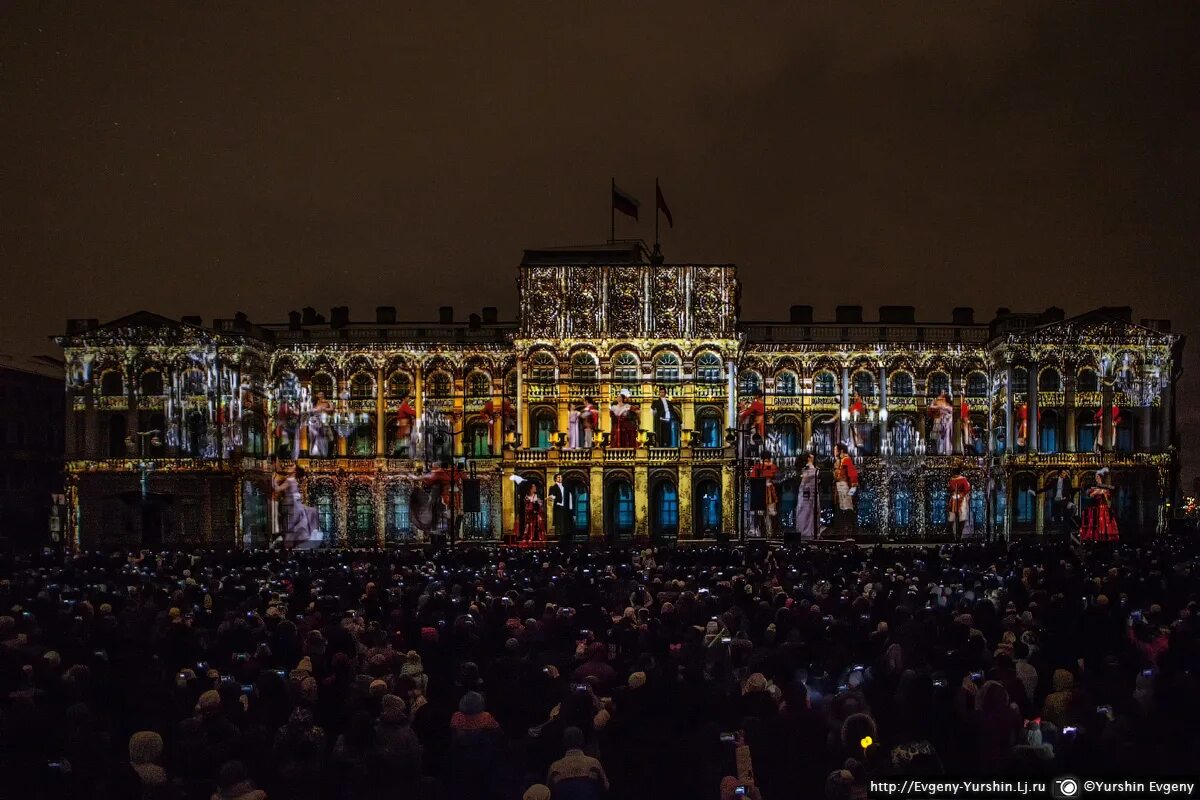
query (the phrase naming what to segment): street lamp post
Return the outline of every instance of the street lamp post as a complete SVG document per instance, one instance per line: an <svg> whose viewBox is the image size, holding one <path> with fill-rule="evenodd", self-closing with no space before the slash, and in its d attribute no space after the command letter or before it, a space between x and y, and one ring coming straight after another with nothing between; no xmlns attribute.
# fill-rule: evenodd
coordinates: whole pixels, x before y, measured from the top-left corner
<svg viewBox="0 0 1200 800"><path fill-rule="evenodd" d="M735 445L735 512L736 516L735 531L740 544L745 544L746 539L745 520L745 504L744 500L745 486L745 458L744 454L745 446L744 440L748 437L750 446L757 448L761 446L762 440L755 431L736 428L727 429L726 441Z"/></svg>

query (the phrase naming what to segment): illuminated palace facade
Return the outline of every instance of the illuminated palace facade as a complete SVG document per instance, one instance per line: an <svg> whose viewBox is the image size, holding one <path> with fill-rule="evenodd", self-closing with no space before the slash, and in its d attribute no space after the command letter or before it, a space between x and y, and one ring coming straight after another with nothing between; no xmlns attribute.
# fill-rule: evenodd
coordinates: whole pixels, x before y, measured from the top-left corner
<svg viewBox="0 0 1200 800"><path fill-rule="evenodd" d="M687 542L740 537L788 538L797 527L798 472L808 452L816 453L825 522L833 493L828 460L835 441L851 441L860 478L852 534L864 539L932 540L946 536L948 480L957 473L969 479L974 530L999 537L1051 533L1051 477L1066 469L1081 506L1102 467L1123 537L1164 530L1178 477L1172 404L1183 341L1161 320L1131 321L1129 309L1107 308L1067 319L1057 308L1031 315L1000 310L991 322L976 322L971 309L956 309L951 323L916 322L911 307L882 307L877 321L863 321L861 306L840 306L834 321L813 322L811 307L793 306L787 323L738 320L738 281L734 265L657 264L639 243L528 251L519 269L519 322L501 322L492 308L461 322L445 307L438 323L397 323L394 308L380 307L373 323L351 322L346 307L333 309L328 320L309 308L281 324L255 325L241 315L204 326L197 317L176 321L143 311L115 321L71 320L65 335L68 534L74 544L266 546L279 526L272 498L272 476L296 463L304 467L302 490L332 545L371 546L418 542L408 495L431 466L453 458L480 487L479 509L458 513L458 540L503 541L513 538L525 479L546 490L560 472L572 501L563 535L579 542ZM592 447L570 446L571 410L590 398L601 411ZM775 458L776 515L757 514L755 468L764 452ZM608 407L624 393L634 405L638 430L631 442L614 436ZM930 407L942 393L954 404L952 444L935 441ZM657 430L650 406L664 388L676 412ZM740 409L757 398L765 406L765 437ZM302 420L324 402L322 447Z"/></svg>

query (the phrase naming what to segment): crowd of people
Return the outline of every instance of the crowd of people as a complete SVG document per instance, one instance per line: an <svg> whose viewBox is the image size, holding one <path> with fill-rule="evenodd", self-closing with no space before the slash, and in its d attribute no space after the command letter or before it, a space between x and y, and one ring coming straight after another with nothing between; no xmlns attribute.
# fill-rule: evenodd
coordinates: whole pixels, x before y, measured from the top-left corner
<svg viewBox="0 0 1200 800"><path fill-rule="evenodd" d="M1024 542L865 549L846 543L826 547L564 552L560 550L87 552L10 557L0 576L0 773L11 796L246 800L396 798L516 799L633 798L712 800L863 797L870 780L898 776L1168 775L1192 773L1200 752L1200 658L1196 540L1163 539L1149 545Z"/></svg>

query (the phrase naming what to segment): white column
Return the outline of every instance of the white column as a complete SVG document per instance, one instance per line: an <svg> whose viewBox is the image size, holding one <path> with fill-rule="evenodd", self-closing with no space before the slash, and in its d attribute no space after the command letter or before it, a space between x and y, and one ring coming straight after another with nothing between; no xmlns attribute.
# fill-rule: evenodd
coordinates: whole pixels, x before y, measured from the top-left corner
<svg viewBox="0 0 1200 800"><path fill-rule="evenodd" d="M732 360L727 360L727 428L733 428L737 427L736 385L736 363Z"/></svg>
<svg viewBox="0 0 1200 800"><path fill-rule="evenodd" d="M524 446L523 436L524 428L523 368L523 357L518 356L516 363L517 368L516 377L516 444L519 448Z"/></svg>

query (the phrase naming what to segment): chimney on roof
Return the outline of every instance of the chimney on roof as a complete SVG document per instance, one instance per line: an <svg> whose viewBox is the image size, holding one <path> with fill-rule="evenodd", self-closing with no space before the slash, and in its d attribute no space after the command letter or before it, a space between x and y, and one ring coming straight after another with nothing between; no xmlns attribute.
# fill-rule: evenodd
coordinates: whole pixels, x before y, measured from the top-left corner
<svg viewBox="0 0 1200 800"><path fill-rule="evenodd" d="M439 309L439 323L446 325L453 324L454 321L453 306L441 306Z"/></svg>
<svg viewBox="0 0 1200 800"><path fill-rule="evenodd" d="M66 328L68 334L76 334L90 329L95 327L99 324L99 320L94 318L68 318Z"/></svg>
<svg viewBox="0 0 1200 800"><path fill-rule="evenodd" d="M952 323L958 325L970 325L974 324L974 311L973 307L955 307L952 312Z"/></svg>
<svg viewBox="0 0 1200 800"><path fill-rule="evenodd" d="M330 326L333 328L342 328L349 324L349 306L338 306L331 308L330 316Z"/></svg>
<svg viewBox="0 0 1200 800"><path fill-rule="evenodd" d="M883 324L915 324L915 307L911 306L891 305L879 306L879 322Z"/></svg>
<svg viewBox="0 0 1200 800"><path fill-rule="evenodd" d="M1038 324L1044 324L1061 321L1065 319L1065 314L1064 310L1058 307L1053 306L1044 310L1039 317Z"/></svg>
<svg viewBox="0 0 1200 800"><path fill-rule="evenodd" d="M289 330L300 330L302 317L299 311L291 310L288 314L288 324Z"/></svg>
<svg viewBox="0 0 1200 800"><path fill-rule="evenodd" d="M395 324L397 319L397 314L395 306L378 306L376 309L376 324L387 325Z"/></svg>
<svg viewBox="0 0 1200 800"><path fill-rule="evenodd" d="M248 316L245 312L239 311L235 313L234 321L238 323L245 324L249 322Z"/></svg>
<svg viewBox="0 0 1200 800"><path fill-rule="evenodd" d="M1140 325L1160 333L1171 333L1171 321L1167 319L1146 319L1144 318L1140 320Z"/></svg>
<svg viewBox="0 0 1200 800"><path fill-rule="evenodd" d="M498 323L498 311L497 307L483 307L482 312L482 320L484 324L494 325Z"/></svg>
<svg viewBox="0 0 1200 800"><path fill-rule="evenodd" d="M835 316L835 321L840 324L857 324L863 322L862 305L840 305L836 307Z"/></svg>
<svg viewBox="0 0 1200 800"><path fill-rule="evenodd" d="M1006 307L998 307L995 313L995 317L998 318L1009 316L1011 312L1010 308Z"/></svg>
<svg viewBox="0 0 1200 800"><path fill-rule="evenodd" d="M791 324L811 324L813 321L813 306L809 305L792 305L789 309L789 320Z"/></svg>
<svg viewBox="0 0 1200 800"><path fill-rule="evenodd" d="M479 314L471 313L468 320L468 326L470 330L480 330L482 320Z"/></svg>
<svg viewBox="0 0 1200 800"><path fill-rule="evenodd" d="M306 326L318 324L318 321L322 318L311 305L310 307L303 307L302 324Z"/></svg>
<svg viewBox="0 0 1200 800"><path fill-rule="evenodd" d="M201 316L197 315L186 315L181 318L182 323L198 327L203 327L203 322Z"/></svg>

